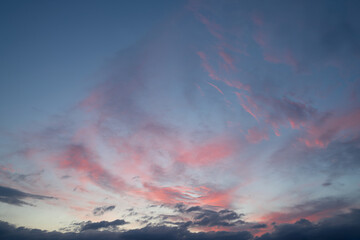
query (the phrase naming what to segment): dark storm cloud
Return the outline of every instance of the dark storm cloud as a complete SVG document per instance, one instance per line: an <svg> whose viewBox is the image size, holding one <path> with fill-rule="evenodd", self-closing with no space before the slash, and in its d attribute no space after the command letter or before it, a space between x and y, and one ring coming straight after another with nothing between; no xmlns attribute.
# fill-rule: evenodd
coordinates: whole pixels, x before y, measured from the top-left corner
<svg viewBox="0 0 360 240"><path fill-rule="evenodd" d="M110 205L112 206L106 206L98 207L93 210L93 215L97 216L101 216L102 215L106 212L111 211L115 209L115 205Z"/></svg>
<svg viewBox="0 0 360 240"><path fill-rule="evenodd" d="M33 206L35 206L22 200L25 199L35 199L39 200L52 199L56 199L53 197L44 196L40 195L36 195L28 193L23 192L12 188L1 186L0 187L0 202L2 202L18 206L28 205Z"/></svg>

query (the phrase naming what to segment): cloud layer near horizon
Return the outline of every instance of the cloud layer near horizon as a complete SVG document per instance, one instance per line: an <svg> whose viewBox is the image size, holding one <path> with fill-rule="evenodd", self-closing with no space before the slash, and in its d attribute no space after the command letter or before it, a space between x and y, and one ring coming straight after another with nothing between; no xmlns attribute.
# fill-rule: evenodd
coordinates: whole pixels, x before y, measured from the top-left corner
<svg viewBox="0 0 360 240"><path fill-rule="evenodd" d="M192 233L188 231L186 227L149 226L139 229L130 230L121 232L103 231L93 231L101 227L106 228L113 226L125 224L125 220L118 220L111 222L88 223L82 227L81 232L69 232L65 233L57 232L49 232L36 229L31 229L20 227L17 228L5 222L0 221L0 236L4 239L46 239L50 240L55 239L83 239L87 240L103 238L108 239L142 239L154 240L165 239L170 240L191 239L198 240L223 239L250 240L254 239L261 240L278 240L295 239L309 240L313 239L324 240L357 239L360 235L360 209L354 209L349 213L338 215L315 224L305 219L302 219L292 224L286 224L274 225L272 233L266 233L261 236L255 237L250 233L245 231L237 232L212 232Z"/></svg>

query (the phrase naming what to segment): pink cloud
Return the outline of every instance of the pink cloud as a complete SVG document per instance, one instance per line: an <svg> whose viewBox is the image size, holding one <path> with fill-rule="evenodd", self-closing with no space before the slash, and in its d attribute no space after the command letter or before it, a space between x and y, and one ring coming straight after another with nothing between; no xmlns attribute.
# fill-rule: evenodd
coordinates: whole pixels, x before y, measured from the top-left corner
<svg viewBox="0 0 360 240"><path fill-rule="evenodd" d="M220 40L221 40L224 38L222 34L219 32L222 32L222 28L217 24L216 23L211 21L206 17L200 13L196 10L192 9L195 15L200 21L200 22L204 24L209 32L216 38Z"/></svg>
<svg viewBox="0 0 360 240"><path fill-rule="evenodd" d="M303 137L299 140L303 142L309 147L318 147L323 148L327 147L329 143L336 139L343 137L345 138L350 137L355 137L360 130L360 110L356 109L348 112L343 115L339 115L335 116L331 115L323 118L320 122L316 124L312 124L306 128L307 134Z"/></svg>
<svg viewBox="0 0 360 240"><path fill-rule="evenodd" d="M144 189L133 190L134 194L142 196L151 201L156 202L163 204L175 204L182 203L188 205L199 205L203 206L205 205L209 206L226 208L230 207L232 202L235 189L218 190L209 188L204 186L196 187L195 188L183 186L163 187L156 186L148 183L143 183Z"/></svg>
<svg viewBox="0 0 360 240"><path fill-rule="evenodd" d="M107 171L99 164L95 160L97 156L88 149L82 145L68 145L62 153L54 158L57 162L60 169L72 169L86 176L83 180L87 181L87 179L96 184L103 187L109 188L113 190L122 190L126 188L126 184L119 178L113 176Z"/></svg>
<svg viewBox="0 0 360 240"><path fill-rule="evenodd" d="M285 64L294 67L294 69L299 70L300 68L300 64L298 60L294 55L293 51L288 46L282 47L284 46L277 46L273 44L273 38L262 28L258 28L253 35L253 38L256 43L262 48L264 60L275 64ZM261 26L262 24L260 18L255 17L255 20L253 17L253 21L254 21L256 25Z"/></svg>
<svg viewBox="0 0 360 240"><path fill-rule="evenodd" d="M213 87L220 93L223 95L224 95L224 94L220 88L213 84L209 82L206 82Z"/></svg>
<svg viewBox="0 0 360 240"><path fill-rule="evenodd" d="M231 87L238 88L236 89L250 91L250 87L249 85L245 85L239 81L235 80L226 80L225 78L224 83Z"/></svg>
<svg viewBox="0 0 360 240"><path fill-rule="evenodd" d="M257 143L263 140L268 140L269 138L267 131L263 130L260 130L260 129L256 127L253 127L249 129L247 134L246 136L246 140L251 143Z"/></svg>
<svg viewBox="0 0 360 240"><path fill-rule="evenodd" d="M259 97L253 98L249 98L249 101L253 101L256 106L262 105L262 115L265 116L267 124L270 124L276 135L280 135L279 129L283 124L284 126L289 125L294 129L298 129L305 126L309 122L317 116L317 110L310 105L302 102L292 100L286 97L281 98L283 99L274 98L266 97L268 98Z"/></svg>
<svg viewBox="0 0 360 240"><path fill-rule="evenodd" d="M225 159L231 156L235 153L235 148L234 143L227 140L219 139L212 139L212 140L202 144L195 146L188 150L181 150L178 154L180 155L176 160L193 166L201 166L213 164Z"/></svg>
<svg viewBox="0 0 360 240"><path fill-rule="evenodd" d="M151 184L145 183L144 182L144 186L145 190L137 190L136 193L142 195L147 199L151 201L163 203L161 204L174 204L179 203L194 204L195 202L195 198L190 195L189 189L182 187L158 187Z"/></svg>
<svg viewBox="0 0 360 240"><path fill-rule="evenodd" d="M250 108L247 104L242 96L243 95L237 92L234 93L237 95L237 96L240 102L240 104L246 112L247 112L258 121L258 118L257 117Z"/></svg>
<svg viewBox="0 0 360 240"><path fill-rule="evenodd" d="M298 60L295 57L292 51L284 49L276 50L269 48L271 47L266 47L263 52L264 60L265 60L271 63L278 64L285 64L293 67L294 69L299 70L300 68L300 64ZM261 46L265 46L265 42L264 44Z"/></svg>
<svg viewBox="0 0 360 240"><path fill-rule="evenodd" d="M219 55L222 57L226 64L227 64L231 67L230 68L234 70L235 68L233 62L234 64L234 61L232 57L230 55L223 51L219 51Z"/></svg>
<svg viewBox="0 0 360 240"><path fill-rule="evenodd" d="M214 80L221 81L220 77L218 76L217 75L215 71L209 64L206 56L205 53L201 52L197 52L198 56L200 57L202 61L202 65L204 68L208 73L210 78L212 78Z"/></svg>
<svg viewBox="0 0 360 240"><path fill-rule="evenodd" d="M277 123L272 123L271 126L272 124L272 128L273 130L275 135L279 137L280 136L281 136L279 129L279 127Z"/></svg>
<svg viewBox="0 0 360 240"><path fill-rule="evenodd" d="M198 200L202 205L219 206L217 207L229 208L232 203L234 195L236 188L234 188L223 190L216 190L210 189L206 187L203 187L199 189L203 192L203 196L199 197Z"/></svg>
<svg viewBox="0 0 360 240"><path fill-rule="evenodd" d="M202 61L202 65L208 74L209 77L214 80L224 82L227 86L236 88L240 90L243 90L250 91L250 86L248 85L246 85L237 80L228 80L224 78L221 78L216 72L210 65L207 58L206 54L202 52L197 52L198 55Z"/></svg>
<svg viewBox="0 0 360 240"><path fill-rule="evenodd" d="M225 231L230 232L235 231L237 230L232 227L216 226L209 227L211 226L195 226L197 227L192 227L192 230L204 232L216 232Z"/></svg>

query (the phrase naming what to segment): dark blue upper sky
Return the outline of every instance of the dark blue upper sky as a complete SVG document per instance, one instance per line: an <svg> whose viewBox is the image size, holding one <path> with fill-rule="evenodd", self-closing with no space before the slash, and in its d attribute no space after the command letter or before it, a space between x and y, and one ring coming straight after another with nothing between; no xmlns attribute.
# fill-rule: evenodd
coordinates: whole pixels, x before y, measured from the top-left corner
<svg viewBox="0 0 360 240"><path fill-rule="evenodd" d="M23 124L34 119L39 120L35 115L53 114L68 107L71 103L84 97L85 90L98 81L92 77L108 59L113 57L115 53L124 49L141 40L165 18L171 13L179 9L184 4L178 1L157 1L156 4L149 1L20 1L2 1L0 11L0 27L1 31L0 46L0 77L2 85L0 95L0 102L7 102L0 108L1 121L5 123L7 127L19 127L18 123Z"/></svg>

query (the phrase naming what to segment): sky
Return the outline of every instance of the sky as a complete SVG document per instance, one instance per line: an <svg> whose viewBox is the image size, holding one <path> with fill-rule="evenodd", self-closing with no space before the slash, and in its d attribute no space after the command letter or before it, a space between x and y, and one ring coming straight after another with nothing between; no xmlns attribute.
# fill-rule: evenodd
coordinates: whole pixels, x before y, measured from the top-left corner
<svg viewBox="0 0 360 240"><path fill-rule="evenodd" d="M192 239L284 240L289 239L360 239L360 67L360 2L347 0L291 1L279 0L209 1L193 0L170 1L160 0L88 1L2 0L0 6L0 234L3 239Z"/></svg>

